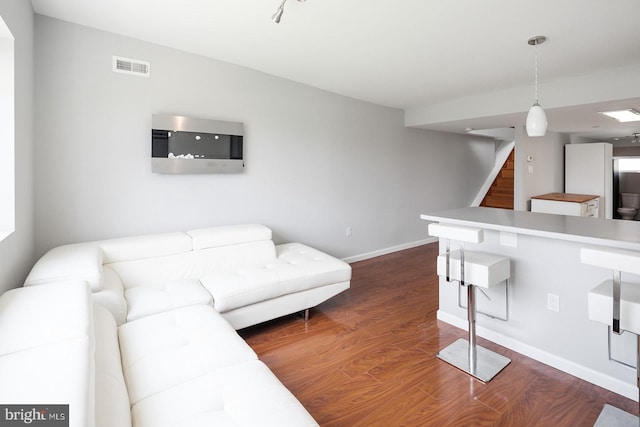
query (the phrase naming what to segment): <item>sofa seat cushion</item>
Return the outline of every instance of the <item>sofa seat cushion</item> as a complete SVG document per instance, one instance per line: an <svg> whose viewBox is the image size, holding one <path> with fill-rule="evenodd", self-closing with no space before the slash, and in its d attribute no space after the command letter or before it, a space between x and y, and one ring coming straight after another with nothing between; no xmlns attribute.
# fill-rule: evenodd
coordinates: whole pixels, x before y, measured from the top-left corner
<svg viewBox="0 0 640 427"><path fill-rule="evenodd" d="M218 369L243 361L256 360L257 356L228 323L211 306L195 305L141 318L123 325L119 329L119 337L121 349L123 370L128 387L130 401L132 405L145 398Z"/></svg>
<svg viewBox="0 0 640 427"><path fill-rule="evenodd" d="M292 243L276 246L278 256L275 261L266 263L260 267L242 268L232 271L221 271L201 278L202 285L211 292L216 310L222 313L238 308L286 295L336 283L349 281L351 277L351 267L346 263L305 245L297 243Z"/></svg>
<svg viewBox="0 0 640 427"><path fill-rule="evenodd" d="M154 285L140 286L127 289L124 294L128 305L127 321L129 322L143 317L168 311L174 309L198 304L211 305L212 301L211 295L201 284L199 280L191 279L170 281Z"/></svg>
<svg viewBox="0 0 640 427"><path fill-rule="evenodd" d="M156 394L138 402L132 407L132 418L136 427L161 427L188 426L196 427L205 425L226 426L302 427L318 425L306 410L261 361L256 360L237 364L220 369Z"/></svg>

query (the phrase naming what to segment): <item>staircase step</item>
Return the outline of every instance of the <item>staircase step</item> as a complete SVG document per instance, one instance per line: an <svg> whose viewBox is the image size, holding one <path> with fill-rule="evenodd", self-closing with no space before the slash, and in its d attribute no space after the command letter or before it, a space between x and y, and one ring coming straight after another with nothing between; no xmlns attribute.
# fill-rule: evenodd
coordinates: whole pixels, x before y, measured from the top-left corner
<svg viewBox="0 0 640 427"><path fill-rule="evenodd" d="M512 191L514 186L514 181L513 177L500 177L498 176L493 184L499 187L506 188L511 188Z"/></svg>
<svg viewBox="0 0 640 427"><path fill-rule="evenodd" d="M501 169L498 175L495 179L480 205L480 206L500 208L509 209L513 209L514 205L513 197L514 189L514 151L512 150L507 160Z"/></svg>
<svg viewBox="0 0 640 427"><path fill-rule="evenodd" d="M483 206L509 209L513 209L514 204L513 197L489 196L487 196L483 202Z"/></svg>
<svg viewBox="0 0 640 427"><path fill-rule="evenodd" d="M498 176L504 177L508 177L513 178L514 176L514 170L512 169L502 169Z"/></svg>
<svg viewBox="0 0 640 427"><path fill-rule="evenodd" d="M504 188L492 187L487 193L488 196L506 196L513 197L513 189L511 188Z"/></svg>

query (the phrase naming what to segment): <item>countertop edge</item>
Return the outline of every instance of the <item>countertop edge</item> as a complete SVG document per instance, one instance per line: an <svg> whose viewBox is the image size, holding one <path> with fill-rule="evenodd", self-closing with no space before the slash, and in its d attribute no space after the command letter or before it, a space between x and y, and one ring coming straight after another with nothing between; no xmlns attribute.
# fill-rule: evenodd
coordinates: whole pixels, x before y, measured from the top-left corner
<svg viewBox="0 0 640 427"><path fill-rule="evenodd" d="M477 220L453 218L444 214L436 214L421 214L420 219L428 221L441 222L466 226L474 226L483 228L489 230L500 231L513 233L568 241L590 245L605 246L636 251L640 251L640 242L633 242L594 236L588 236L577 234L562 232L520 227ZM551 214L541 214L545 216Z"/></svg>

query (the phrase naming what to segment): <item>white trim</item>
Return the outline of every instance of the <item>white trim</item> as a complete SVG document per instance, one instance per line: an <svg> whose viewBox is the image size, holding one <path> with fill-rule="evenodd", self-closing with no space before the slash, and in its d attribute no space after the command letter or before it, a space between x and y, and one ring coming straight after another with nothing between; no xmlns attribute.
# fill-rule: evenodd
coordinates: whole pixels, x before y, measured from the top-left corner
<svg viewBox="0 0 640 427"><path fill-rule="evenodd" d="M638 401L638 390L635 384L631 384L605 374L598 372L586 367L531 346L522 342L487 329L480 325L476 325L476 329L477 335L540 362L576 377L621 395L635 401ZM468 325L466 320L442 311L438 309L437 314L437 319L466 331Z"/></svg>
<svg viewBox="0 0 640 427"><path fill-rule="evenodd" d="M372 258L388 254L399 251L416 247L431 243L438 241L438 238L433 237L422 240L407 243L374 251L358 255L350 256L352 257L343 258L342 261L349 263L366 260Z"/></svg>

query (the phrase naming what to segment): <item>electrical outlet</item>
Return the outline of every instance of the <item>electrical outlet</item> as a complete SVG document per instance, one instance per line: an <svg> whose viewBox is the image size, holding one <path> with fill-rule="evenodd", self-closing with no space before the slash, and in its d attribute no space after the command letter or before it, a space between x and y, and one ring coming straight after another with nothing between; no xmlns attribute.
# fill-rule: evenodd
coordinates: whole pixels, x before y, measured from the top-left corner
<svg viewBox="0 0 640 427"><path fill-rule="evenodd" d="M560 312L560 299L559 295L549 293L548 296L548 302L547 306L548 310L554 311L556 312Z"/></svg>
<svg viewBox="0 0 640 427"><path fill-rule="evenodd" d="M351 227L347 227L346 230L345 235L347 236L345 237L350 237L351 235Z"/></svg>

